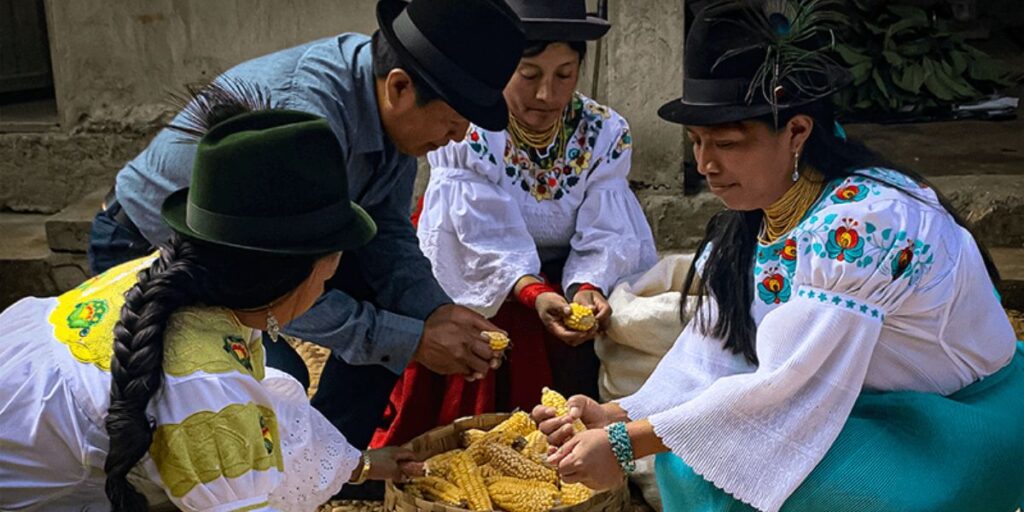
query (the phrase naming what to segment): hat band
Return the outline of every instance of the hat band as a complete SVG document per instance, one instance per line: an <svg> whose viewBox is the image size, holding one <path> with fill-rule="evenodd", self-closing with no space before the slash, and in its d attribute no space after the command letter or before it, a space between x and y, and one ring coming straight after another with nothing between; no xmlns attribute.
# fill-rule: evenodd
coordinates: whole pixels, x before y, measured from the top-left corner
<svg viewBox="0 0 1024 512"><path fill-rule="evenodd" d="M345 219L353 216L349 200L343 200L318 210L301 214L279 217L258 217L229 215L211 211L198 206L191 202L187 202L185 221L187 226L198 234L213 239L231 243L249 245L273 245L306 243L328 234L324 229L330 219Z"/></svg>
<svg viewBox="0 0 1024 512"><path fill-rule="evenodd" d="M483 83L467 73L430 42L415 25L408 15L408 9L404 9L395 19L392 24L392 28L396 37L403 43L409 52L423 58L420 63L425 65L429 63L431 68L435 71L434 76L443 77L445 82L458 90L458 94L478 105L493 105L499 98L502 92Z"/></svg>
<svg viewBox="0 0 1024 512"><path fill-rule="evenodd" d="M746 98L750 83L747 79L701 79L685 78L683 82L683 93L682 102L687 105L704 106L730 106L744 104L748 104Z"/></svg>

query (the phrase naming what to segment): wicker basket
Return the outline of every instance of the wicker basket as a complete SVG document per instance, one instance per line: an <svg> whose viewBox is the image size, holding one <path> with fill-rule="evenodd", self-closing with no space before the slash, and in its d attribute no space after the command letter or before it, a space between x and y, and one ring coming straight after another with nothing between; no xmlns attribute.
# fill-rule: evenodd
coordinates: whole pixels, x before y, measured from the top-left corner
<svg viewBox="0 0 1024 512"><path fill-rule="evenodd" d="M434 429L410 441L405 446L424 458L455 449L460 448L460 433L469 429L489 430L511 415L506 413L494 413L458 419L452 424ZM397 487L393 482L387 481L384 502L385 510L403 512L461 512L465 509L415 498ZM630 503L628 487L624 484L617 488L597 493L588 500L573 506L559 507L551 510L561 512L618 512L628 510Z"/></svg>

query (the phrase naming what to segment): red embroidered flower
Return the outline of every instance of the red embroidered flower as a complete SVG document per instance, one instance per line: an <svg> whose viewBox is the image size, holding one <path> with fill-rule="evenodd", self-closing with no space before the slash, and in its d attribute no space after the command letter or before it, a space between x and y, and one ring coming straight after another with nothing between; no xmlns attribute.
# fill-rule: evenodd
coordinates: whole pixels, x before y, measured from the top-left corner
<svg viewBox="0 0 1024 512"><path fill-rule="evenodd" d="M547 181L548 186L552 188L555 188L557 185L557 180L553 178L548 178Z"/></svg>
<svg viewBox="0 0 1024 512"><path fill-rule="evenodd" d="M475 142L479 141L480 137L478 133L479 132L473 131L470 134L470 139L474 142Z"/></svg>
<svg viewBox="0 0 1024 512"><path fill-rule="evenodd" d="M774 296L773 302L777 304L781 302L779 295L783 290L785 286L785 280L783 276L777 273L775 273L762 280L762 286Z"/></svg>
<svg viewBox="0 0 1024 512"><path fill-rule="evenodd" d="M791 261L796 259L797 255L797 247L796 240L792 238L788 238L785 242L784 246L781 252L781 258L784 260Z"/></svg>

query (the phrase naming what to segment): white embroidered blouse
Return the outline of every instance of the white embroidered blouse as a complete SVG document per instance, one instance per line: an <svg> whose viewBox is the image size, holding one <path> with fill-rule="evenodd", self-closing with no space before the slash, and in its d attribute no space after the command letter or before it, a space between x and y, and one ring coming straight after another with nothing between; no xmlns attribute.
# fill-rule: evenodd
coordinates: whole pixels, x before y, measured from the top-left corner
<svg viewBox="0 0 1024 512"><path fill-rule="evenodd" d="M709 482L762 511L777 511L823 457L839 434L861 390L912 390L947 395L999 370L1011 360L1015 345L1014 332L1001 306L975 241L938 203L934 192L889 169L864 169L859 176L831 182L798 227L775 243L758 247L752 277L756 291L751 313L756 323L757 366L722 348L722 341L703 335L692 321L642 388L619 402L632 420L647 418L663 443ZM901 185L918 199L898 189L875 180ZM713 318L716 309L706 302Z"/></svg>
<svg viewBox="0 0 1024 512"><path fill-rule="evenodd" d="M431 174L418 227L420 247L431 262L437 280L455 302L472 308L489 317L495 314L521 276L539 274L542 262L566 258L561 286L589 283L608 293L619 279L652 267L657 258L651 230L628 183L632 141L627 122L615 112L577 93L568 107L563 130L548 149L540 151L513 143L507 132L491 132L472 125L463 141L446 146L428 154Z"/></svg>

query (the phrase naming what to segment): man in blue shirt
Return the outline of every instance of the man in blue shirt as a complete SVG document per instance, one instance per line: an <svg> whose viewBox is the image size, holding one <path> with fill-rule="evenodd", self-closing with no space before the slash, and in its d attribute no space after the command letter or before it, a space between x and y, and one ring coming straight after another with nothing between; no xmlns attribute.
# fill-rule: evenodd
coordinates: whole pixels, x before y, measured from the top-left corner
<svg viewBox="0 0 1024 512"><path fill-rule="evenodd" d="M508 116L502 92L521 55L524 39L514 13L504 3L491 0L413 0L409 5L399 0L381 0L376 8L380 29L371 37L351 33L294 47L242 63L217 78L218 82L243 84L265 95L273 107L310 112L327 118L346 158L350 197L372 216L378 227L378 236L362 249L346 253L329 290L312 310L282 329L287 334L328 347L334 355L326 365L313 403L357 446L365 446L378 424L395 380L412 360L442 374L462 374L471 379L483 377L495 359L481 331L499 329L475 312L453 304L434 279L428 260L422 255L409 217L417 157L464 136L470 121L494 130L503 129ZM95 273L148 252L171 234L160 220L160 205L169 194L188 185L196 147L181 142L177 133L165 128L147 148L119 172L114 193L93 223L89 258ZM300 375L306 370L288 345L267 343L269 363ZM302 198L280 197L275 201L294 201ZM181 113L172 124L182 124Z"/></svg>

